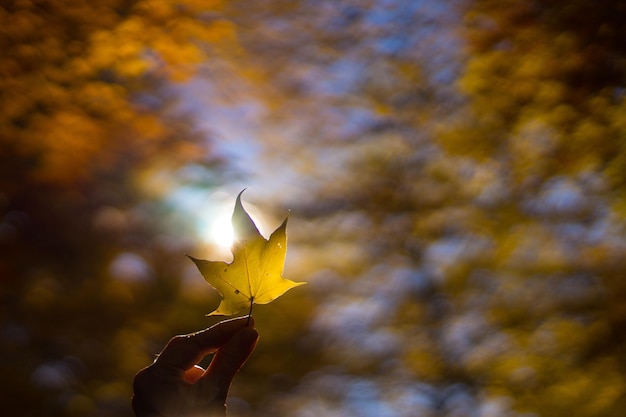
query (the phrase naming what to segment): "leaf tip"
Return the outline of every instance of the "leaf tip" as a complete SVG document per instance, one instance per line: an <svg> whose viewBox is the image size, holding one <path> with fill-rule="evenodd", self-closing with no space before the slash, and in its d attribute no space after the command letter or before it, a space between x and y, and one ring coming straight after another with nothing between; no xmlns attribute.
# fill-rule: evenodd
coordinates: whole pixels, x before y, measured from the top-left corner
<svg viewBox="0 0 626 417"><path fill-rule="evenodd" d="M187 256L190 260L194 262L194 264L199 265L200 262L202 262L202 260L195 258L192 256L187 254L184 256Z"/></svg>
<svg viewBox="0 0 626 417"><path fill-rule="evenodd" d="M236 201L235 206L231 220L236 239L246 239L261 236L259 231L254 222L242 205L241 196L246 189L244 188L238 195Z"/></svg>

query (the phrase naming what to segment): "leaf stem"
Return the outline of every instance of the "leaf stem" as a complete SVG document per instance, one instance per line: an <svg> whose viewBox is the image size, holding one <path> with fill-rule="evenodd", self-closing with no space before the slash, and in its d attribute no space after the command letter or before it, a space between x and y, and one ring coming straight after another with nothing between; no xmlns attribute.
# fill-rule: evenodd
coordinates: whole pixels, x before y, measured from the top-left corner
<svg viewBox="0 0 626 417"><path fill-rule="evenodd" d="M248 326L250 322L251 314L252 316L252 310L253 304L254 302L252 298L250 301L250 307L247 321L246 326Z"/></svg>

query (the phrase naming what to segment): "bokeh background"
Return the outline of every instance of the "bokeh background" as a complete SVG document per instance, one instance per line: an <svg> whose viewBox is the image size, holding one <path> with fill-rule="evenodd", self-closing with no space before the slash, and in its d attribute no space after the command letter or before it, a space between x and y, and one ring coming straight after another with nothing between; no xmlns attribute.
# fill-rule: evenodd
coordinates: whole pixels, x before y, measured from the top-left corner
<svg viewBox="0 0 626 417"><path fill-rule="evenodd" d="M261 343L233 385L229 402L233 416L315 416L622 417L626 408L626 6L623 1L547 0L264 0L2 0L0 11L0 402L3 416L129 416L133 373L151 362L171 335L199 330L216 321L206 316L220 301L185 255L214 260L229 260L222 230L238 192L247 187L243 202L267 234L289 214L289 245L285 277L307 283L269 305L254 307Z"/></svg>

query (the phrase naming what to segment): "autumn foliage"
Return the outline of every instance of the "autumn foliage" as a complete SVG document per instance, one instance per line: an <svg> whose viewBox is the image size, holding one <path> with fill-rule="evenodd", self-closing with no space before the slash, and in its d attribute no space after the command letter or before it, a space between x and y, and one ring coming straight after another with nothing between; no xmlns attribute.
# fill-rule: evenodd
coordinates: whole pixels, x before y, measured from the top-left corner
<svg viewBox="0 0 626 417"><path fill-rule="evenodd" d="M33 416L129 416L133 373L149 363L173 334L194 332L213 323L205 314L220 304L185 253L214 260L212 245L199 239L197 212L180 204L181 196L228 195L249 186L250 206L259 206L271 222L290 211L285 276L308 285L254 311L261 342L231 389L232 415L560 416L621 417L626 406L626 313L625 306L626 212L625 9L623 1L364 1L38 0L13 0L0 5L0 369L2 414Z"/></svg>

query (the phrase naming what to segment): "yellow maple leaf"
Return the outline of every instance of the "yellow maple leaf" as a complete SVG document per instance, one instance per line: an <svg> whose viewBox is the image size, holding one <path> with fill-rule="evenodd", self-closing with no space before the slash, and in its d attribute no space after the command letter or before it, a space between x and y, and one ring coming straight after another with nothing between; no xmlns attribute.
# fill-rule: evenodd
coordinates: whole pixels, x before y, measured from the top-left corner
<svg viewBox="0 0 626 417"><path fill-rule="evenodd" d="M237 198L232 218L233 227L237 240L232 246L233 260L230 264L222 261L213 261L201 260L188 256L196 265L207 282L220 293L223 298L218 308L208 315L233 315L248 311L251 314L253 304L266 304L281 296L291 288L305 284L305 282L295 282L282 277L287 246L286 237L287 219L273 232L268 241L261 235L253 221L243 207L241 201L242 191Z"/></svg>

